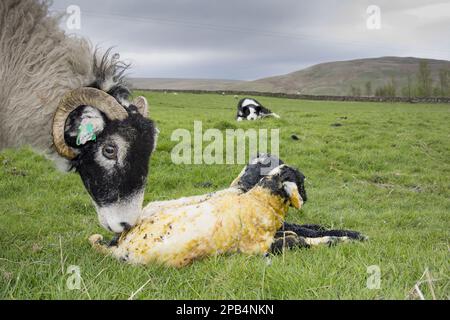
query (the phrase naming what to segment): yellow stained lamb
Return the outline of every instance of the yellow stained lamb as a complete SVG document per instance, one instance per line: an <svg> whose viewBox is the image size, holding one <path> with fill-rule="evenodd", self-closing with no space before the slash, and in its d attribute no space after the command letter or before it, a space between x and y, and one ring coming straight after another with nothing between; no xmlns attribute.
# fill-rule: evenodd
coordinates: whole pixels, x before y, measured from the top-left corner
<svg viewBox="0 0 450 320"><path fill-rule="evenodd" d="M182 198L174 200L153 202L145 207L140 221L132 228L121 235L116 243L108 245L104 243L101 235L92 235L89 240L94 247L102 252L111 254L121 260L133 264L142 264L157 263L175 267L182 267L201 257L237 252L253 255L279 251L285 248L300 247L307 247L324 243L330 244L351 239L363 240L364 236L357 232L344 230L326 230L316 225L299 225L283 223L290 206L299 209L307 198L304 186L305 176L296 169L286 165L281 160L269 155L264 155L258 157L246 167L227 189L204 195ZM270 171L265 164L275 162L280 164Z"/></svg>
<svg viewBox="0 0 450 320"><path fill-rule="evenodd" d="M236 185L224 190L208 195L158 203L152 203L144 209L143 217L138 224L120 237L116 246L106 246L101 244L102 237L98 235L91 236L90 241L97 248L110 253L120 259L133 264L146 264L155 262L177 267L185 266L194 260L205 256L236 252L240 252L248 254L263 254L268 252L274 239L274 235L281 227L290 205L299 209L304 201L299 192L299 186L303 184L303 175L296 170L286 165L281 165L273 170L259 181L255 186L246 192Z"/></svg>

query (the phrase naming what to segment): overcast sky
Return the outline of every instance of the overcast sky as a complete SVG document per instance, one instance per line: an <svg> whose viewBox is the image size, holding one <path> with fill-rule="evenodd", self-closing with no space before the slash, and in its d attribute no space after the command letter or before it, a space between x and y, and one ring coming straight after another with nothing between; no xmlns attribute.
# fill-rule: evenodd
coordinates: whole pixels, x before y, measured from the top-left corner
<svg viewBox="0 0 450 320"><path fill-rule="evenodd" d="M369 0L321 0L311 1L289 0L131 0L54 0L52 11L65 11L69 5L78 5L81 11L81 29L68 31L85 36L94 44L106 48L114 45L122 58L132 63L131 76L148 77L238 79L250 80L273 75L284 74L322 62L384 56L411 56L450 60L450 1L416 0ZM367 28L367 9L371 4L380 7L381 28L373 30Z"/></svg>

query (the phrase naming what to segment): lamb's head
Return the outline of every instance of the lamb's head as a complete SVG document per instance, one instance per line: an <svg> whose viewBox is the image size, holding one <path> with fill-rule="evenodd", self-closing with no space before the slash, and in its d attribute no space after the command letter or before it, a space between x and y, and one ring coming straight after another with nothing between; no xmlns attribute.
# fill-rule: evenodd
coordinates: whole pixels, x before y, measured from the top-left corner
<svg viewBox="0 0 450 320"><path fill-rule="evenodd" d="M267 153L261 153L252 158L250 162L245 166L236 179L232 182L231 187L237 187L243 191L246 192L255 186L263 177L267 175L275 168L285 163L282 160L275 156Z"/></svg>
<svg viewBox="0 0 450 320"><path fill-rule="evenodd" d="M284 164L283 164L273 169L267 176L265 176L256 184L270 190L271 193L280 196L288 201L290 205L296 208L300 208L307 199L307 197L304 185L305 177L299 170Z"/></svg>
<svg viewBox="0 0 450 320"><path fill-rule="evenodd" d="M99 89L93 88L81 88L67 93L60 103L55 115L53 125L53 137L55 147L59 154L69 160L73 168L79 173L86 188L93 199L101 225L111 231L118 233L128 229L136 223L141 212L150 156L155 147L157 131L152 121L147 118L148 107L145 98L140 97L131 103L123 103L119 93L109 94Z"/></svg>

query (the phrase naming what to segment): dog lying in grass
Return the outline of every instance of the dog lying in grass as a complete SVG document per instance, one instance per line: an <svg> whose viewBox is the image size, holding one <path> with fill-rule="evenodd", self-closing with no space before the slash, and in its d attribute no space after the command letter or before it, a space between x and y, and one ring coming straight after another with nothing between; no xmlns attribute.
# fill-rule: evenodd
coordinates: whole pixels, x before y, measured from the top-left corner
<svg viewBox="0 0 450 320"><path fill-rule="evenodd" d="M116 242L108 244L104 243L101 235L93 235L89 239L93 247L105 253L109 253L121 260L133 264L148 264L154 262L175 267L182 267L201 257L237 252L253 255L265 254L269 252L279 252L285 248L300 247L308 247L312 245L363 238L359 233L345 230L322 230L317 226L302 226L284 223L289 207L300 208L307 199L304 184L305 177L301 172L268 155L263 155L248 164L229 188L214 193L168 201L154 202L147 206L141 219L135 227L121 234ZM279 165L265 174L261 174L268 161L275 159L279 161Z"/></svg>

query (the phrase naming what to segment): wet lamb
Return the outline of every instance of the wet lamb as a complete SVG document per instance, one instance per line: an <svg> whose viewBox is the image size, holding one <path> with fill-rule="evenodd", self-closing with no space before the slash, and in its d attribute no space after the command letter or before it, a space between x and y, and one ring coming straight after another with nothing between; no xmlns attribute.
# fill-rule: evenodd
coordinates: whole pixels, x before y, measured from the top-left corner
<svg viewBox="0 0 450 320"><path fill-rule="evenodd" d="M240 252L248 254L264 254L270 252L277 253L289 248L308 247L313 245L330 244L352 240L362 240L366 238L358 232L346 230L328 230L318 225L300 225L283 222L290 206L300 208L307 199L304 183L305 178L301 172L284 164L282 160L270 155L262 154L251 161L227 189L209 194L182 198L174 200L152 202L145 207L143 216L136 227L121 235L119 239L107 245L99 234L91 236L90 241L94 247L106 253L110 253L121 260L136 264L145 264L156 262L177 267L185 266L194 260L202 257L234 252Z"/></svg>
<svg viewBox="0 0 450 320"><path fill-rule="evenodd" d="M143 210L145 217L134 227L120 237L117 246L108 247L101 244L102 237L98 235L91 236L90 241L96 248L109 253L120 259L133 264L147 264L153 262L179 267L185 266L194 260L202 257L226 253L239 252L247 254L263 254L269 252L276 232L280 229L290 206L300 208L304 202L300 190L304 190L303 185L304 178L303 174L293 168L283 164L274 169L247 192L243 192L237 185L210 195L175 200L176 203L158 205L153 204Z"/></svg>

